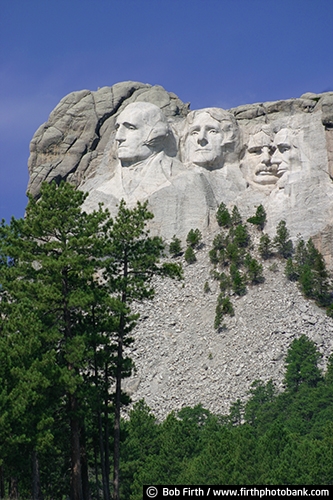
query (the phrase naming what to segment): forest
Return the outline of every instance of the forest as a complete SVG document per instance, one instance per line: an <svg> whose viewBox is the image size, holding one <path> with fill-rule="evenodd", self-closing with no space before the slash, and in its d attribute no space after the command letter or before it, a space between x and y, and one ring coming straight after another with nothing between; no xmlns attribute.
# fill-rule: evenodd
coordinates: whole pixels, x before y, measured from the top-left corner
<svg viewBox="0 0 333 500"><path fill-rule="evenodd" d="M320 355L314 343L304 336L295 339L290 346L286 359L284 390L279 393L272 382L253 381L247 401L235 400L228 415L220 415L218 407L214 413L200 406L170 413L163 421L158 421L144 401L137 402L124 419L122 411L131 401L122 388L122 381L132 373L133 362L125 353L138 317L133 311L134 303L154 297L153 277L157 275L170 279L182 279L182 268L176 259L166 257L163 239L149 235L145 224L153 217L144 203L131 210L122 201L115 219L102 207L88 215L80 209L86 195L66 183L43 185L39 201L30 197L25 218L1 223L0 231L0 498L44 500L141 499L143 484L296 485L333 484L333 356L324 372L319 367ZM260 265L251 254L248 232L235 208L231 216L222 205L217 215L225 232L216 238L210 257L221 291L217 304L215 328L223 328L223 314L232 314L232 305L227 301L230 288L237 294L246 293L247 284L255 285L263 279ZM286 276L297 281L305 294L331 313L332 296L322 258L310 243L299 243L294 252L285 226L281 222L275 242L275 250L287 263ZM201 235L194 229L188 236L187 264L192 264ZM272 243L262 235L260 252L263 259L272 256ZM260 232L264 227L265 215L261 207L249 223L257 225ZM174 240L174 254L180 254L179 242Z"/></svg>

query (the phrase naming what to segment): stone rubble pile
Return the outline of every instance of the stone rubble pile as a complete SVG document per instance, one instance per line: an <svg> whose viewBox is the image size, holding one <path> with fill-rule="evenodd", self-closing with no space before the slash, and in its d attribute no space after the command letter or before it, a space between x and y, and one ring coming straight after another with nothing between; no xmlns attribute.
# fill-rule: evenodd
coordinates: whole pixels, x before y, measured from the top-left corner
<svg viewBox="0 0 333 500"><path fill-rule="evenodd" d="M333 320L311 301L304 298L295 283L288 280L284 274L285 261L275 258L263 262L265 280L262 284L248 287L247 294L241 297L231 296L235 311L235 317L225 316L226 329L219 331L214 329L215 306L219 290L218 282L210 276L211 265L208 254L214 235L197 254L197 262L188 266L182 257L175 259L184 264L184 281L157 278L155 282L156 292L155 299L136 306L141 316L134 333L135 342L128 351L136 366L135 375L124 384L134 403L143 398L158 418L162 419L171 411L200 403L214 413L225 414L236 399L246 399L252 382L257 379L274 381L278 390L282 390L285 367L285 357L291 341L303 334L314 341L322 355L321 364L323 369L333 349ZM210 292L204 293L204 283L209 282Z"/></svg>

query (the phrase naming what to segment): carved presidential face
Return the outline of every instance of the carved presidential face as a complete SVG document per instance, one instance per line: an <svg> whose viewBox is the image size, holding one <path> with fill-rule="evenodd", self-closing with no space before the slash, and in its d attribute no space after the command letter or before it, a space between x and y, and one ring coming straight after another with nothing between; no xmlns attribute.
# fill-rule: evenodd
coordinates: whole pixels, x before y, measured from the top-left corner
<svg viewBox="0 0 333 500"><path fill-rule="evenodd" d="M207 111L196 115L192 123L190 123L185 143L185 161L210 169L215 168L220 162L222 155L223 133L219 122L212 117Z"/></svg>
<svg viewBox="0 0 333 500"><path fill-rule="evenodd" d="M251 137L244 160L244 164L246 165L249 177L254 182L261 185L269 185L274 184L278 181L277 170L277 165L272 164L272 157L274 150L273 142L271 136L263 131L261 131Z"/></svg>
<svg viewBox="0 0 333 500"><path fill-rule="evenodd" d="M273 143L275 150L272 156L271 161L274 166L276 170L276 174L279 178L283 176L287 171L291 171L300 166L299 150L296 144L294 136L290 130L286 128L282 129L275 135Z"/></svg>
<svg viewBox="0 0 333 500"><path fill-rule="evenodd" d="M116 122L116 134L115 138L117 143L118 157L121 160L122 166L128 166L144 160L161 149L161 142L166 136L168 132L168 127L160 109L156 106L149 103L140 102L129 104L119 115Z"/></svg>

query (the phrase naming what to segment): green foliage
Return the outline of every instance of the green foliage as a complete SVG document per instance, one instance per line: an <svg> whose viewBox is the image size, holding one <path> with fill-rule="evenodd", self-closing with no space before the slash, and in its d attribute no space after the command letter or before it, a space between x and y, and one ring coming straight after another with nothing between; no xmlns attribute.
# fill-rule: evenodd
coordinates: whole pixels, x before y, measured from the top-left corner
<svg viewBox="0 0 333 500"><path fill-rule="evenodd" d="M243 260L243 252L236 243L232 242L231 242L227 245L225 254L230 264L234 264L237 268L240 266Z"/></svg>
<svg viewBox="0 0 333 500"><path fill-rule="evenodd" d="M197 259L194 251L192 247L193 246L188 246L185 252L184 258L185 256L185 261L189 264L193 264Z"/></svg>
<svg viewBox="0 0 333 500"><path fill-rule="evenodd" d="M292 242L289 238L289 232L286 226L286 222L282 219L278 224L275 237L273 241L278 255L286 259L292 256L293 252L293 246Z"/></svg>
<svg viewBox="0 0 333 500"><path fill-rule="evenodd" d="M236 205L234 205L233 208L231 216L231 222L233 226L238 226L236 225L242 224L242 219L238 209Z"/></svg>
<svg viewBox="0 0 333 500"><path fill-rule="evenodd" d="M197 248L199 245L202 239L202 235L199 229L197 227L195 230L191 229L188 234L186 239L187 245L193 248Z"/></svg>
<svg viewBox="0 0 333 500"><path fill-rule="evenodd" d="M88 479L87 467L82 465L81 474L75 472L86 457L88 467L92 468L94 459L97 470L101 471L105 485L110 475L109 454L109 427L111 423L111 401L114 409L116 423L122 405L129 402L121 390L121 379L130 375L133 365L132 360L124 354L123 349L133 343L130 334L139 317L130 310L132 303L153 297L154 289L151 282L154 275L181 277L181 268L173 263L160 263L164 248L162 239L148 236L145 225L153 216L147 210L147 204L138 204L134 210L127 209L124 202L120 203L118 214L113 221L102 208L89 214L82 212L81 206L86 196L67 183L43 185L39 202L30 197L25 219L12 220L9 226L2 222L0 229L0 356L1 360L0 369L0 450L7 481L11 476L17 479L22 496L28 497L31 482L30 457L38 457L41 484L48 498L69 496L70 469L72 469L71 496L76 497ZM116 394L112 395L110 389L116 380ZM119 456L119 447L113 456Z"/></svg>
<svg viewBox="0 0 333 500"><path fill-rule="evenodd" d="M270 238L267 234L263 234L260 239L260 242L258 248L259 253L261 257L265 260L269 259L273 254L272 247L272 243Z"/></svg>
<svg viewBox="0 0 333 500"><path fill-rule="evenodd" d="M296 245L294 260L290 257L288 258L285 271L286 276L293 281L298 281L302 292L307 297L313 299L321 306L326 307L329 316L332 310L331 304L332 302L332 295L328 278L329 278L324 259L320 253L315 247L311 239L306 243L301 238Z"/></svg>
<svg viewBox="0 0 333 500"><path fill-rule="evenodd" d="M204 291L206 294L210 292L211 291L208 281L206 281L204 285Z"/></svg>
<svg viewBox="0 0 333 500"><path fill-rule="evenodd" d="M245 226L241 224L238 224L234 231L234 236L233 240L236 245L241 248L246 248L248 245L250 240L250 236Z"/></svg>
<svg viewBox="0 0 333 500"><path fill-rule="evenodd" d="M182 252L181 241L181 240L174 235L171 242L170 241L169 249L169 253L174 257L180 256Z"/></svg>
<svg viewBox="0 0 333 500"><path fill-rule="evenodd" d="M230 278L226 273L222 272L219 276L220 288L221 292L225 292L226 291L230 288L231 284L231 282Z"/></svg>
<svg viewBox="0 0 333 500"><path fill-rule="evenodd" d="M224 416L215 416L200 406L192 408L183 408L178 414L172 413L161 423L157 423L147 411L147 419L139 419L128 435L138 435L137 445L129 438L129 453L132 447L135 454L141 458L136 462L136 470L132 469L132 477L127 478L128 489L132 492L131 499L139 500L142 496L142 484L179 484L268 485L285 484L293 491L292 485L327 485L332 483L333 456L332 451L332 423L333 395L331 382L326 376L315 385L302 382L297 391L288 390L278 393L272 382L254 381L249 392L249 398L246 403L238 399L231 406L228 414ZM151 437L152 449L145 445L145 428ZM143 451L139 447L139 439L143 439ZM293 344L288 353L294 350Z"/></svg>
<svg viewBox="0 0 333 500"><path fill-rule="evenodd" d="M245 259L244 263L247 269L247 276L249 281L253 284L258 284L263 282L264 280L263 273L263 266L254 258L252 258L248 253Z"/></svg>
<svg viewBox="0 0 333 500"><path fill-rule="evenodd" d="M266 212L263 206L261 205L260 204L257 208L255 215L251 217L246 221L252 224L256 225L262 230L263 230L266 220Z"/></svg>
<svg viewBox="0 0 333 500"><path fill-rule="evenodd" d="M230 214L226 206L222 201L219 206L216 214L216 218L219 226L222 227L227 228L231 226L232 222Z"/></svg>
<svg viewBox="0 0 333 500"><path fill-rule="evenodd" d="M224 295L223 293L220 293L217 300L217 304L215 313L214 328L217 329L221 326L224 315L229 314L227 315L234 316L234 309L229 297Z"/></svg>
<svg viewBox="0 0 333 500"><path fill-rule="evenodd" d="M315 387L322 378L319 369L317 365L320 355L317 350L314 343L308 339L304 334L299 339L295 339L290 346L286 359L286 365L285 384L289 391L296 392L300 389L301 384L304 384L309 387Z"/></svg>
<svg viewBox="0 0 333 500"><path fill-rule="evenodd" d="M285 270L285 274L287 278L291 281L297 281L299 277L296 266L294 264L292 258L289 257L287 260Z"/></svg>
<svg viewBox="0 0 333 500"><path fill-rule="evenodd" d="M211 263L215 266L219 264L219 257L217 249L213 248L209 251L209 258Z"/></svg>
<svg viewBox="0 0 333 500"><path fill-rule="evenodd" d="M232 288L235 293L240 296L245 295L246 293L246 280L244 276L241 273L235 264L231 264L230 269L230 273L232 281Z"/></svg>

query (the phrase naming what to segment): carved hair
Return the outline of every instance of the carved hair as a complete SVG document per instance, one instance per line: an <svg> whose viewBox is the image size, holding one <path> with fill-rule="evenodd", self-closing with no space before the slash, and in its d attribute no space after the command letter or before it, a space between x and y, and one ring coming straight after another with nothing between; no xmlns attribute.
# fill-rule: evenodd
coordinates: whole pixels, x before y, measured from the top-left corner
<svg viewBox="0 0 333 500"><path fill-rule="evenodd" d="M210 107L192 111L186 116L185 125L186 129L181 142L183 146L189 134L189 128L188 126L192 124L196 118L202 114L208 114L219 123L223 134L222 144L224 151L224 158L228 157L232 160L238 159L241 149L241 133L237 122L234 116L229 112L221 108Z"/></svg>

